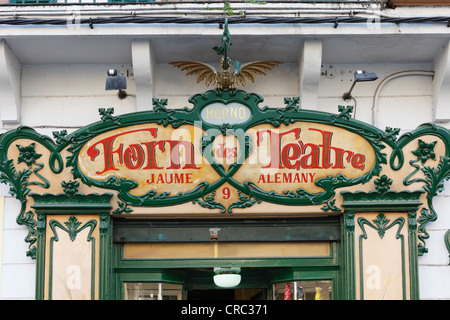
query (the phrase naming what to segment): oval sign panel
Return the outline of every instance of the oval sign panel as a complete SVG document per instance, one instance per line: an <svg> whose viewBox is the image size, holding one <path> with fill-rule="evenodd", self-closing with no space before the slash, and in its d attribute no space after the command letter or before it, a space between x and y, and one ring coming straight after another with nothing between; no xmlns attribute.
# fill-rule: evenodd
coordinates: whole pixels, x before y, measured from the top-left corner
<svg viewBox="0 0 450 320"><path fill-rule="evenodd" d="M203 108L201 112L201 116L202 120L210 124L217 125L221 125L227 123L231 125L244 123L250 119L251 115L251 110L246 106L242 104L234 102L227 104L217 102L210 104Z"/></svg>
<svg viewBox="0 0 450 320"><path fill-rule="evenodd" d="M95 181L106 186L111 182L110 178L114 177L119 181L128 180L136 182L136 186L128 192L134 195L141 196L152 190L161 193L167 192L171 195L192 190L203 181L211 184L221 177L210 166L206 166L199 146L202 130L194 126L185 125L173 130L165 130L163 126L149 123L116 129L101 134L91 139L81 148L78 159L78 165L82 174L91 181Z"/></svg>
<svg viewBox="0 0 450 320"><path fill-rule="evenodd" d="M349 179L356 179L363 176L373 169L376 156L373 148L369 142L362 137L345 129L318 123L300 121L290 125L274 128L265 124L256 126L247 131L255 145L252 152L240 170L232 177L237 181L243 184L250 182L267 192L274 191L283 194L288 190L294 190L301 188L308 192L316 194L322 192L323 188L315 184L319 179L343 176L343 183Z"/></svg>

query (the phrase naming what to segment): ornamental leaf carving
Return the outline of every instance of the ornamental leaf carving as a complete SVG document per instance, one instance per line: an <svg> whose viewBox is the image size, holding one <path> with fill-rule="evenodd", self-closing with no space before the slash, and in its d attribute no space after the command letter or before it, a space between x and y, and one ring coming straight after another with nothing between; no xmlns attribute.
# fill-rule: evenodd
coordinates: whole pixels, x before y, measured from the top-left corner
<svg viewBox="0 0 450 320"><path fill-rule="evenodd" d="M383 238L385 234L387 227L390 221L391 220L387 219L383 213L380 213L377 217L377 218L373 220L373 221L377 227L377 231L381 239L382 238Z"/></svg>
<svg viewBox="0 0 450 320"><path fill-rule="evenodd" d="M385 175L381 176L381 177L374 180L374 183L376 187L376 190L381 194L383 194L387 192L390 188L393 182L394 181Z"/></svg>

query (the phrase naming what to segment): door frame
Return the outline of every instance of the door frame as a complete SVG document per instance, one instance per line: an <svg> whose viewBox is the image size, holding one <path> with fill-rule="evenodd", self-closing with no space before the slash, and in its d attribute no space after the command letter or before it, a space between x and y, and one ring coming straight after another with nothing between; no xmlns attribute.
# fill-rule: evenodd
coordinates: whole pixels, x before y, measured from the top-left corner
<svg viewBox="0 0 450 320"><path fill-rule="evenodd" d="M342 269L340 265L341 258L339 242L329 242L330 248L330 255L326 257L277 258L250 258L228 259L219 258L209 259L123 259L123 244L114 244L114 265L112 275L112 299L121 300L124 296L124 282L158 282L184 284L187 269L211 268L211 273L214 267L223 266L238 266L242 268L255 268L267 270L269 275L268 285L279 282L296 281L332 280L332 298L338 300L344 299ZM185 292L182 298L186 298Z"/></svg>

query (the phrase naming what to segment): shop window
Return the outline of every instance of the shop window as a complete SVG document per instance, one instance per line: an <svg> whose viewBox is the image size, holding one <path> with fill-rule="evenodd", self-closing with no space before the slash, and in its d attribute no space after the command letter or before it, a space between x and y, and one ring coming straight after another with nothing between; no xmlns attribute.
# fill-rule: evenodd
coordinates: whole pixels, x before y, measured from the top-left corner
<svg viewBox="0 0 450 320"><path fill-rule="evenodd" d="M332 298L331 294L332 290L331 281L293 281L291 282L286 282L273 284L272 292L273 294L273 300L331 300Z"/></svg>
<svg viewBox="0 0 450 320"><path fill-rule="evenodd" d="M136 282L124 282L124 296L125 300L181 300L182 296L182 286L177 284L160 283L142 282L134 283Z"/></svg>

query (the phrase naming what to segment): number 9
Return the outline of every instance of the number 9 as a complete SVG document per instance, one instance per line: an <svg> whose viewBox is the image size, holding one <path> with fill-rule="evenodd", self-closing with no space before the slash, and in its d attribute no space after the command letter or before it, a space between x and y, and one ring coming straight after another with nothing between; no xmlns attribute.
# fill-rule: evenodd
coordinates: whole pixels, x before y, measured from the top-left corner
<svg viewBox="0 0 450 320"><path fill-rule="evenodd" d="M230 198L231 192L229 188L227 187L226 187L222 190L223 194L223 199L228 199Z"/></svg>

